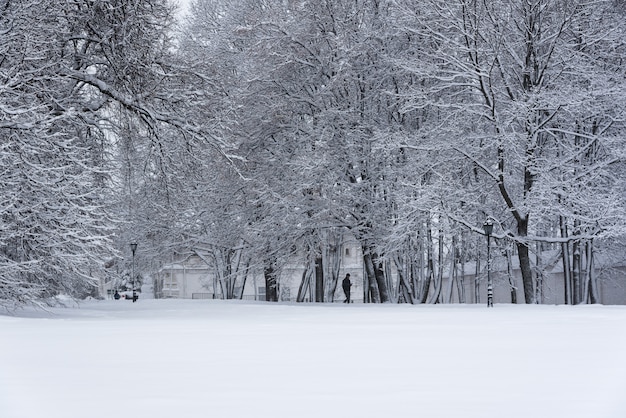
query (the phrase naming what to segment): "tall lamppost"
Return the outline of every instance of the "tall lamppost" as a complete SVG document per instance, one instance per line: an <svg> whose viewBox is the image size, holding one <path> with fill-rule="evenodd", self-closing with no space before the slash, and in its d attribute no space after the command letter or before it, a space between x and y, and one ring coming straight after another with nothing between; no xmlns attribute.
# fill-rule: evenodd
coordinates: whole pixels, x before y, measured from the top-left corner
<svg viewBox="0 0 626 418"><path fill-rule="evenodd" d="M137 247L137 243L131 243L130 246L132 253L132 298L133 304L137 300L135 292L135 254Z"/></svg>
<svg viewBox="0 0 626 418"><path fill-rule="evenodd" d="M483 225L484 232L487 238L487 307L493 307L493 285L490 272L491 270L490 245L490 237L493 231L493 224L490 219L487 219Z"/></svg>

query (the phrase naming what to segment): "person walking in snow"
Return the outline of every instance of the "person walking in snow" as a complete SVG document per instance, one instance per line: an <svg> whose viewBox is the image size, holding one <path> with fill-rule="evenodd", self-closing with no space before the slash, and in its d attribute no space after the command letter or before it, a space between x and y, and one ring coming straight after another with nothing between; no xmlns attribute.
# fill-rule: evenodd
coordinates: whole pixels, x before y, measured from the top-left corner
<svg viewBox="0 0 626 418"><path fill-rule="evenodd" d="M342 282L342 287L346 298L343 303L350 303L350 289L352 285L350 281L350 275L348 272Z"/></svg>

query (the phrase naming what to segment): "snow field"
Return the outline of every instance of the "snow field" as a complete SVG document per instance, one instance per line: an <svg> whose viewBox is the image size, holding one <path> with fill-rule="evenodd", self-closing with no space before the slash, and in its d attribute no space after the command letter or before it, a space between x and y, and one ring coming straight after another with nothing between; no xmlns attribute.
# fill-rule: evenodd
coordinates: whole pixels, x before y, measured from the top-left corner
<svg viewBox="0 0 626 418"><path fill-rule="evenodd" d="M137 304L125 301L90 301L77 308L55 308L47 312L26 310L0 317L0 418L115 418L278 417L515 417L626 418L626 307L598 306L528 306L496 305L492 310L480 305L373 305L273 304L246 302L171 300L141 300Z"/></svg>

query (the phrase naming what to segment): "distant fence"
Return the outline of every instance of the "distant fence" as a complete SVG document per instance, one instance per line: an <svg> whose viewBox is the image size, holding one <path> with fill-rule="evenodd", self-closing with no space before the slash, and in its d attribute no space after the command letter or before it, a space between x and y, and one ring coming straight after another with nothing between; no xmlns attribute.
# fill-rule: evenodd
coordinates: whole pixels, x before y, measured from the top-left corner
<svg viewBox="0 0 626 418"><path fill-rule="evenodd" d="M223 299L223 298L222 294L208 293L192 293L192 299ZM244 295L241 300L265 300L265 295L259 295L257 296L253 295Z"/></svg>
<svg viewBox="0 0 626 418"><path fill-rule="evenodd" d="M218 296L220 295L217 295L218 297L213 293L192 293L192 299L220 299L222 298Z"/></svg>
<svg viewBox="0 0 626 418"><path fill-rule="evenodd" d="M192 293L192 299L223 299L222 294L208 293ZM256 301L265 301L266 296L264 294L256 295L243 295L241 300ZM363 299L351 299L351 303L363 303ZM343 298L332 301L335 303L343 303ZM307 298L302 303L314 303ZM280 301L286 302L291 301L291 299L284 298Z"/></svg>

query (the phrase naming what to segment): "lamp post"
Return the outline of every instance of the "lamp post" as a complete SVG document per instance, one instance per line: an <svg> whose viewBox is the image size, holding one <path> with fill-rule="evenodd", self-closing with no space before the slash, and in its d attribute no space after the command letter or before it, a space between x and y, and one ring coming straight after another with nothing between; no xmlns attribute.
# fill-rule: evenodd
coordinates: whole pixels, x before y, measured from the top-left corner
<svg viewBox="0 0 626 418"><path fill-rule="evenodd" d="M137 247L137 243L131 243L130 246L132 253L132 281L131 279L132 287L132 298L133 304L137 300L135 292L135 254Z"/></svg>
<svg viewBox="0 0 626 418"><path fill-rule="evenodd" d="M493 231L493 223L488 218L483 225L484 232L487 238L487 307L493 307L493 285L490 272L491 268L490 247L490 237Z"/></svg>

